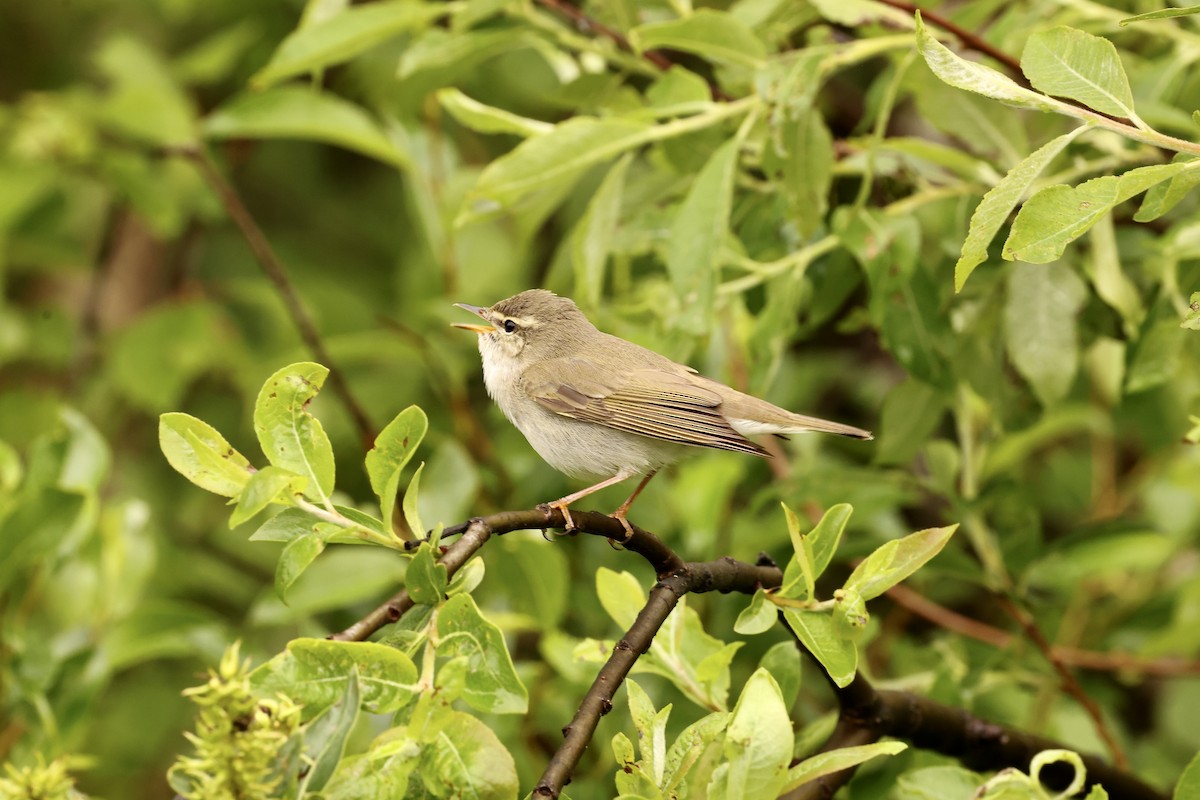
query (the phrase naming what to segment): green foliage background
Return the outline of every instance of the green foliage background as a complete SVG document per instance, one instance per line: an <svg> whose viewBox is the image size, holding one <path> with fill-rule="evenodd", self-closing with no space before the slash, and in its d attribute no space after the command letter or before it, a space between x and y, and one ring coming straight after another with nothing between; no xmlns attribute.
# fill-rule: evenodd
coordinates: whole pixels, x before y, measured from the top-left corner
<svg viewBox="0 0 1200 800"><path fill-rule="evenodd" d="M427 523L534 505L578 488L543 464L484 396L475 347L451 302L485 304L539 285L573 296L601 328L644 344L787 407L875 429L873 445L797 436L774 463L705 452L652 483L633 517L691 559L790 555L779 499L812 517L840 502L856 509L831 573L846 577L855 559L914 529L962 523L962 534L911 583L929 598L999 628L1013 627L987 590L1014 591L1055 643L1174 667L1200 659L1200 384L1193 291L1200 287L1200 204L1194 194L1200 38L1195 17L1118 24L1153 3L962 3L943 13L1025 63L1036 97L948 85L926 66L940 58L906 12L876 2L747 0L695 9L685 0L585 4L586 14L676 63L668 71L536 2L368 4L335 42L324 26L347 13L338 2L104 1L80 7L31 2L0 5L0 761L70 753L94 757L79 785L100 797L160 797L194 711L179 694L237 638L258 664L295 639L341 629L402 585L406 562L376 548L330 547L279 601L272 586L277 546L247 541L262 517L229 529L227 508L171 471L158 451L158 415L183 410L213 424L243 453L257 452L250 414L260 384L282 365L311 359L287 310L201 172L179 149L202 143L265 231L332 356L377 428L413 403L430 415L418 512ZM595 596L597 567L631 571L648 586L649 570L598 541L512 536L490 542L477 602L503 630L531 698L529 716L486 718L515 757L523 789L534 781L593 673L569 657L579 639L620 635ZM977 713L1101 752L1095 729L1032 645L991 646L932 627L881 600L863 642L863 670ZM1140 776L1168 787L1200 746L1196 669L1149 677L1137 665L1082 673ZM312 405L335 445L339 502L365 504L372 494L353 421L328 387ZM613 764L606 744L630 716L607 717L572 787L574 797L611 797ZM1086 90L1064 88L1062 24L1113 41L1114 53L1086 38L1068 56L1125 70ZM817 745L829 694L811 673L791 711ZM937 759L908 751L858 778L862 797ZM743 602L711 596L694 600L707 631L728 642ZM733 665L734 697L783 630L748 640ZM667 682L645 679L658 707L674 701L673 730L703 713ZM1010 202L971 223L981 196L1021 170ZM616 506L623 486L598 497L595 508Z"/></svg>

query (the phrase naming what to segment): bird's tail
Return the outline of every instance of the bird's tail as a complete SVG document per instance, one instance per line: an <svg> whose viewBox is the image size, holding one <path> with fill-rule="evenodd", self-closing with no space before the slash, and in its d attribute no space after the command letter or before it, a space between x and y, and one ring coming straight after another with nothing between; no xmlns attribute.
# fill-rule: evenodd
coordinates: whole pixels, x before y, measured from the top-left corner
<svg viewBox="0 0 1200 800"><path fill-rule="evenodd" d="M841 435L864 440L874 439L872 432L852 426L819 418L792 413L788 412L787 421L771 422L731 418L729 422L733 428L743 435L772 434L781 436L812 431Z"/></svg>

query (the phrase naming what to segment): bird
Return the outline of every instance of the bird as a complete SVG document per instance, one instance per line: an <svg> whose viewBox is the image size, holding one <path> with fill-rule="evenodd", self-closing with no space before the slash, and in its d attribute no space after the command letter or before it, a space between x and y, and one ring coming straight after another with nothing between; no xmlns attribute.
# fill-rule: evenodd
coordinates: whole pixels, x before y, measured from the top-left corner
<svg viewBox="0 0 1200 800"><path fill-rule="evenodd" d="M643 477L631 495L610 515L620 521L628 540L634 533L627 519L630 507L655 474L699 446L769 457L768 451L746 437L761 434L785 435L814 431L870 440L873 433L857 427L791 412L699 374L696 370L636 344L598 330L572 300L544 289L529 289L485 308L463 303L453 304L482 318L483 324L453 323L453 327L476 332L487 393L543 460L569 477L596 483L541 506L561 511L567 531L575 528L569 505L601 489L637 476Z"/></svg>

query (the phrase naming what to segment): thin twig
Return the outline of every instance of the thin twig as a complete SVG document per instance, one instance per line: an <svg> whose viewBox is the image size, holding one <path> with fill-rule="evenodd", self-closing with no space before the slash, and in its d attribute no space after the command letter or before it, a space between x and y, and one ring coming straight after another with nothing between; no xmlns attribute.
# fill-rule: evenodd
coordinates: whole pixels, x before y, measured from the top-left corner
<svg viewBox="0 0 1200 800"><path fill-rule="evenodd" d="M1054 648L1042 633L1029 613L1019 606L1008 595L998 594L997 598L1004 609L1022 628L1028 637L1042 653L1060 677L1065 691L1078 701L1092 720L1097 732L1107 747L1116 765L1122 769L1128 768L1128 759L1109 727L1098 704L1082 687L1075 676L1054 653Z"/></svg>
<svg viewBox="0 0 1200 800"><path fill-rule="evenodd" d="M337 367L321 338L315 323L302 303L283 266L262 229L235 188L220 172L205 149L199 146L185 146L170 149L169 153L187 158L194 164L205 181L216 194L226 212L242 234L263 271L276 288L288 313L315 359L330 369L329 379L331 387L350 415L365 449L371 447L376 432L364 409L351 392L341 369Z"/></svg>
<svg viewBox="0 0 1200 800"><path fill-rule="evenodd" d="M1123 672L1164 677L1200 675L1200 661L1176 658L1146 659L1124 652L1105 652L1053 645L1051 651L1057 660L1066 665L1096 671ZM989 644L1001 650L1011 646L1015 638L1012 633L965 616L945 607L902 585L897 585L886 591L888 597L907 610L947 630Z"/></svg>

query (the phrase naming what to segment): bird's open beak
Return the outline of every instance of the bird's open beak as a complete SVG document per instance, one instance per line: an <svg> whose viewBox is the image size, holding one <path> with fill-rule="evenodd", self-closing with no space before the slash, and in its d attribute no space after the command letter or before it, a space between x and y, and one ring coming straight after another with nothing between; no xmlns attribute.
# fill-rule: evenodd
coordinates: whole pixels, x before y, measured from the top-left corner
<svg viewBox="0 0 1200 800"><path fill-rule="evenodd" d="M452 327L468 330L480 334L484 334L492 332L495 326L489 325L484 325L460 323L452 323ZM468 304L456 303L455 306L471 312L485 319L485 315L486 309Z"/></svg>

